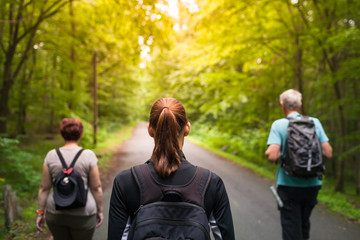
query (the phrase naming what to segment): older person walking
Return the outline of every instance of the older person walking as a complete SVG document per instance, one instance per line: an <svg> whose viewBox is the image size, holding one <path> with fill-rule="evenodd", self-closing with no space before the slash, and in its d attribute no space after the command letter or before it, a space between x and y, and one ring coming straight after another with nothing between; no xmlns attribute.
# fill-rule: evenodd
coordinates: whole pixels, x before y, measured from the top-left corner
<svg viewBox="0 0 360 240"><path fill-rule="evenodd" d="M285 240L302 240L310 238L310 219L311 213L317 202L317 196L322 183L318 176L305 178L288 174L280 163L276 177L277 191L283 203L282 207L279 206L282 230L282 238ZM271 163L275 163L279 159L285 159L286 155L286 141L288 134L287 130L290 119L305 119L299 112L302 104L302 96L300 92L291 89L284 92L280 95L280 103L285 117L275 121L272 125L267 143L268 147L265 154ZM329 139L326 134L320 122L317 118L310 117L308 118L314 122L315 132L320 143L322 152L318 153L329 159L332 157L332 148L329 143Z"/></svg>

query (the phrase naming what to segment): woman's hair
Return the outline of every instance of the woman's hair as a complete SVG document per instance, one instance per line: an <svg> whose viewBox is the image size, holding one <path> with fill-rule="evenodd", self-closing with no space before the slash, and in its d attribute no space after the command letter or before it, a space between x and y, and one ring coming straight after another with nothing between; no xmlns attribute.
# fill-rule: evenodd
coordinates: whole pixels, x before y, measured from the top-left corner
<svg viewBox="0 0 360 240"><path fill-rule="evenodd" d="M61 121L60 126L60 132L65 141L77 141L81 138L83 131L83 126L80 120L79 119L71 118L65 118Z"/></svg>
<svg viewBox="0 0 360 240"><path fill-rule="evenodd" d="M188 121L184 107L179 101L173 98L162 98L154 103L151 109L149 121L150 126L154 132L155 145L151 159L159 176L163 178L169 176L173 172L177 170L181 161L181 156L179 142L178 138Z"/></svg>
<svg viewBox="0 0 360 240"><path fill-rule="evenodd" d="M300 109L302 98L302 94L296 90L290 89L281 94L280 97L280 103L282 103L284 104L286 109L289 110L294 110L298 111Z"/></svg>

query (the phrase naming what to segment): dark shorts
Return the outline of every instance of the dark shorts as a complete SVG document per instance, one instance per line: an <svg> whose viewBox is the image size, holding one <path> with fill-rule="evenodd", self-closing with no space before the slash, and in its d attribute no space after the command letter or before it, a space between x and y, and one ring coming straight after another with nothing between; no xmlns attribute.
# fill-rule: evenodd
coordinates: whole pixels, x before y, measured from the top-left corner
<svg viewBox="0 0 360 240"><path fill-rule="evenodd" d="M298 240L309 239L310 235L310 219L311 213L313 209L317 203L317 199L318 193L321 187L320 186L314 187L300 187L278 186L277 191L280 197L284 204L283 208L279 208L280 212L281 221L282 229L282 236L283 240Z"/></svg>
<svg viewBox="0 0 360 240"><path fill-rule="evenodd" d="M53 214L46 212L46 222L55 240L88 240L92 239L96 224L96 215L86 216L75 216L59 214Z"/></svg>

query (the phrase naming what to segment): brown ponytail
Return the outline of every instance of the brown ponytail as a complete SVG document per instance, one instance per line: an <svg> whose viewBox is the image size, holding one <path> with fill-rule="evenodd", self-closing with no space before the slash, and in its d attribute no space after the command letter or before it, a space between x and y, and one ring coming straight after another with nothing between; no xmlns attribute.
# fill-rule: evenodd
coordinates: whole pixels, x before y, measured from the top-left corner
<svg viewBox="0 0 360 240"><path fill-rule="evenodd" d="M154 103L151 109L149 123L154 132L155 145L151 159L159 176L163 178L169 176L173 172L177 170L181 162L180 148L179 143L179 135L187 123L187 118L185 110L182 104L174 98L162 98Z"/></svg>

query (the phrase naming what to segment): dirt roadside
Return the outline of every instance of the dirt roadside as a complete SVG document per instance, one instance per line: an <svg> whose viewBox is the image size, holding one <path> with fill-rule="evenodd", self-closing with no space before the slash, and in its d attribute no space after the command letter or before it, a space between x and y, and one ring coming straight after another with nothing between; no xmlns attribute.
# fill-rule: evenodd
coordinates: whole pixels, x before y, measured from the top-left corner
<svg viewBox="0 0 360 240"><path fill-rule="evenodd" d="M121 168L121 161L118 161L122 154L122 144L121 144L117 146L110 159L107 163L103 164L103 166L100 170L100 175L102 186L103 191L109 187L112 183L115 177L119 172Z"/></svg>

